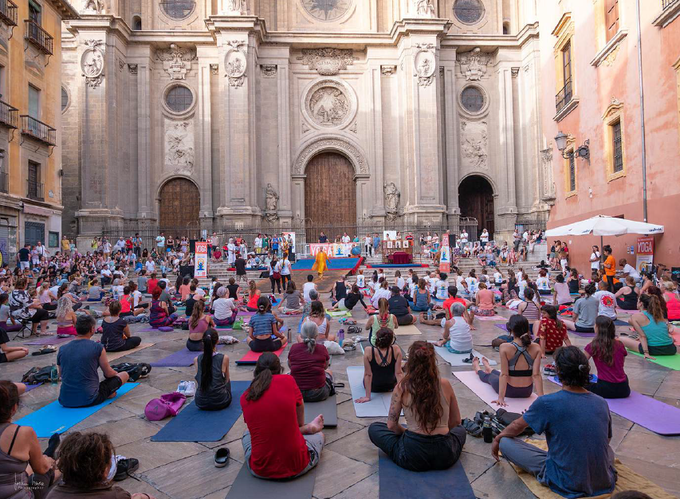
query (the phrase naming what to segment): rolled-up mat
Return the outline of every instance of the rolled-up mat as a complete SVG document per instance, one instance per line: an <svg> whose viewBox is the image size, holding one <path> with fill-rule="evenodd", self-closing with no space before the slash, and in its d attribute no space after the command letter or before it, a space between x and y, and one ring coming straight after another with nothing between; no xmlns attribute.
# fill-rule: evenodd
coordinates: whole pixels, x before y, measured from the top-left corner
<svg viewBox="0 0 680 499"><path fill-rule="evenodd" d="M37 346L52 345L56 345L67 342L74 338L76 336L72 336L61 338L57 337L56 335L51 335L53 336L42 337L38 339L23 343L26 345Z"/></svg>
<svg viewBox="0 0 680 499"><path fill-rule="evenodd" d="M363 382L364 376L364 367L360 366L352 366L347 368L348 381L350 385L352 400L357 417L361 418L368 417L372 418L379 417L386 417L388 416L392 392L380 393L371 393L371 401L364 403L357 403L356 400L365 396L365 390Z"/></svg>
<svg viewBox="0 0 680 499"><path fill-rule="evenodd" d="M454 354L450 352L446 347L435 346L436 353L452 366L455 367L471 367L473 363L469 363L462 361L465 359L469 359L471 354ZM476 350L472 350L472 355L480 359L485 356ZM487 357L489 364L493 366L497 365L497 362Z"/></svg>
<svg viewBox="0 0 680 499"><path fill-rule="evenodd" d="M509 319L507 318L499 315L489 316L481 316L475 315L475 319L477 320L477 319L481 321L506 321Z"/></svg>
<svg viewBox="0 0 680 499"><path fill-rule="evenodd" d="M622 399L605 399L608 404L610 411L638 425L646 428L651 431L664 436L680 435L680 409L662 402L653 398L631 390L630 396ZM563 386L556 377L549 377L550 381L560 386Z"/></svg>
<svg viewBox="0 0 680 499"><path fill-rule="evenodd" d="M351 311L346 311L338 310L336 311L328 311L327 314L335 318L340 318L347 317L351 319L352 315Z"/></svg>
<svg viewBox="0 0 680 499"><path fill-rule="evenodd" d="M424 472L413 472L400 467L381 451L379 451L379 499L391 499L417 497L432 499L475 499L475 495L460 460L452 467L446 470L436 470Z"/></svg>
<svg viewBox="0 0 680 499"><path fill-rule="evenodd" d="M230 499L241 499L245 498L258 499L311 499L314 488L316 475L316 468L311 470L303 476L289 480L267 480L254 477L248 470L246 465L243 465L231 487L226 497Z"/></svg>
<svg viewBox="0 0 680 499"><path fill-rule="evenodd" d="M656 360L649 360L649 362L652 362L662 366L676 371L680 370L680 353L676 353L676 355L668 356L653 356ZM630 354L645 358L641 353L629 350Z"/></svg>
<svg viewBox="0 0 680 499"><path fill-rule="evenodd" d="M243 393L250 385L250 381L231 381L232 401L227 408L217 411L207 411L199 409L193 402L186 406L154 436L150 439L154 442L216 442L221 440L229 431L242 414L240 398Z"/></svg>
<svg viewBox="0 0 680 499"><path fill-rule="evenodd" d="M320 414L324 416L324 427L337 427L338 422L337 413L337 399L336 395L333 395L324 401L320 402L305 402L304 405L305 412L304 423L307 424L314 420Z"/></svg>
<svg viewBox="0 0 680 499"><path fill-rule="evenodd" d="M489 384L482 382L477 373L468 371L453 371L454 375L488 405L495 410L500 409L499 405L491 403L498 399L498 395L495 391ZM537 394L533 393L530 398L513 398L505 397L505 402L508 406L502 408L508 411L520 414L527 410L537 398Z"/></svg>
<svg viewBox="0 0 680 499"><path fill-rule="evenodd" d="M240 359L235 362L238 365L256 365L257 361L263 352L254 352L251 350ZM276 351L272 352L279 357L286 347L282 347L282 348Z"/></svg>
<svg viewBox="0 0 680 499"><path fill-rule="evenodd" d="M126 393L138 386L138 383L126 383L117 390L117 396L98 405L84 408L65 408L57 400L39 409L15 422L16 424L33 428L39 438L48 438L55 433L62 433L74 426L93 414L117 400Z"/></svg>
<svg viewBox="0 0 680 499"><path fill-rule="evenodd" d="M168 356L155 362L151 363L151 367L188 367L192 365L195 358L197 358L202 352L191 351L184 347L183 349ZM222 345L218 345L216 349L220 349Z"/></svg>
<svg viewBox="0 0 680 499"><path fill-rule="evenodd" d="M107 352L107 358L109 362L111 362L122 357L133 354L137 352L145 349L150 347L154 345L153 343L141 343L140 345L133 349L125 351L117 352Z"/></svg>

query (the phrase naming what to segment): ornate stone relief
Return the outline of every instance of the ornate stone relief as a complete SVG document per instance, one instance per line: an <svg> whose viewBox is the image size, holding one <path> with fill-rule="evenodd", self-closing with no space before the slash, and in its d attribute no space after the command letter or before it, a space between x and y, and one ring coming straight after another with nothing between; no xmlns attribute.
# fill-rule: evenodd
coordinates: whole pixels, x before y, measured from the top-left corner
<svg viewBox="0 0 680 499"><path fill-rule="evenodd" d="M277 210L278 210L279 195L274 189L270 183L268 183L265 192L265 219L270 223L276 222L279 218Z"/></svg>
<svg viewBox="0 0 680 499"><path fill-rule="evenodd" d="M83 54L81 60L81 67L83 75L86 79L86 84L91 88L96 88L102 83L104 75L104 55L105 43L100 40L88 40L83 44L87 47Z"/></svg>
<svg viewBox="0 0 680 499"><path fill-rule="evenodd" d="M226 4L227 10L226 15L247 15L248 9L247 0L226 0Z"/></svg>
<svg viewBox="0 0 680 499"><path fill-rule="evenodd" d="M340 151L350 158L357 174L369 174L368 167L365 157L362 152L352 144L344 140L331 138L325 138L313 143L305 148L298 157L293 170L293 174L302 175L309 160L314 156L321 152L329 150Z"/></svg>
<svg viewBox="0 0 680 499"><path fill-rule="evenodd" d="M133 74L137 74L138 72L138 65L136 64L128 64L128 68L130 73Z"/></svg>
<svg viewBox="0 0 680 499"><path fill-rule="evenodd" d="M542 200L549 203L554 201L556 198L556 187L553 178L553 172L552 168L553 158L553 150L552 147L540 151L541 159L541 174L543 187Z"/></svg>
<svg viewBox="0 0 680 499"><path fill-rule="evenodd" d="M303 104L303 114L311 123L323 128L340 128L349 124L356 112L356 98L350 87L342 81L331 79L317 81L305 94Z"/></svg>
<svg viewBox="0 0 680 499"><path fill-rule="evenodd" d="M411 0L411 11L414 15L418 17L432 18L436 17L434 5L432 0Z"/></svg>
<svg viewBox="0 0 680 499"><path fill-rule="evenodd" d="M619 43L607 56L604 60L604 63L607 67L611 67L614 63L617 57L620 50L621 44Z"/></svg>
<svg viewBox="0 0 680 499"><path fill-rule="evenodd" d="M382 75L387 76L392 76L396 73L397 69L397 65L382 65L381 67L381 71Z"/></svg>
<svg viewBox="0 0 680 499"><path fill-rule="evenodd" d="M487 122L483 121L477 122L461 121L461 144L463 168L470 170L483 170L488 169L488 135Z"/></svg>
<svg viewBox="0 0 680 499"><path fill-rule="evenodd" d="M356 59L353 55L353 51L350 49L324 48L318 49L302 49L302 55L296 59L299 60L311 70L316 70L319 75L324 76L330 76L337 75L342 70L347 69L347 66L352 65Z"/></svg>
<svg viewBox="0 0 680 499"><path fill-rule="evenodd" d="M461 55L458 60L460 66L461 74L469 81L478 81L486 75L488 66L491 62L491 56L486 54L482 53L480 48L476 48L472 51Z"/></svg>
<svg viewBox="0 0 680 499"><path fill-rule="evenodd" d="M244 84L246 76L247 64L246 56L242 47L247 44L241 40L232 40L227 43L232 47L228 51L225 57L225 72L231 86L235 88L239 88Z"/></svg>
<svg viewBox="0 0 680 499"><path fill-rule="evenodd" d="M166 166L177 167L178 171L184 172L189 174L193 173L195 157L194 144L194 126L192 121L184 121L178 122L166 120L165 145L165 162Z"/></svg>
<svg viewBox="0 0 680 499"><path fill-rule="evenodd" d="M388 221L393 221L399 216L400 212L399 208L401 195L395 184L392 181L384 185L384 196L385 208L387 215Z"/></svg>
<svg viewBox="0 0 680 499"><path fill-rule="evenodd" d="M350 9L353 5L353 0L301 0L302 6L307 13L317 20L325 22L331 22L340 20L343 16L347 15Z"/></svg>
<svg viewBox="0 0 680 499"><path fill-rule="evenodd" d="M432 43L422 44L418 43L414 46L419 49L414 58L414 75L418 80L418 85L425 87L431 85L434 80L435 73L437 68L435 55L434 53L435 45Z"/></svg>
<svg viewBox="0 0 680 499"><path fill-rule="evenodd" d="M212 75L219 75L219 64L210 64L210 70Z"/></svg>
<svg viewBox="0 0 680 499"><path fill-rule="evenodd" d="M169 49L159 50L155 53L158 60L163 62L163 68L172 80L185 80L187 74L191 69L191 61L196 59L196 49L182 49L175 44L171 44Z"/></svg>
<svg viewBox="0 0 680 499"><path fill-rule="evenodd" d="M278 71L278 65L264 64L259 66L260 67L263 77L270 78L272 78L276 76Z"/></svg>
<svg viewBox="0 0 680 499"><path fill-rule="evenodd" d="M350 132L357 134L358 132L358 122L355 121L351 126L349 129Z"/></svg>
<svg viewBox="0 0 680 499"><path fill-rule="evenodd" d="M102 14L104 7L104 0L85 0L84 7L81 12L84 14Z"/></svg>

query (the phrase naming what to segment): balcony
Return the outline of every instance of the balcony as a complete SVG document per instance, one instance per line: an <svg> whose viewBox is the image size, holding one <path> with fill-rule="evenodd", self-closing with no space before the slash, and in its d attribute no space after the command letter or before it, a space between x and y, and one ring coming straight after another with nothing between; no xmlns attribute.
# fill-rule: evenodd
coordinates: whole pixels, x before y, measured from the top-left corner
<svg viewBox="0 0 680 499"><path fill-rule="evenodd" d="M8 173L4 172L0 172L0 193L8 193L9 191L9 177Z"/></svg>
<svg viewBox="0 0 680 499"><path fill-rule="evenodd" d="M17 26L17 5L11 0L0 0L0 22L1 22L10 27Z"/></svg>
<svg viewBox="0 0 680 499"><path fill-rule="evenodd" d="M39 182L33 181L29 179L27 182L27 198L38 201L44 201L44 184Z"/></svg>
<svg viewBox="0 0 680 499"><path fill-rule="evenodd" d="M18 109L11 106L4 101L0 100L0 126L5 126L12 129L18 129Z"/></svg>
<svg viewBox="0 0 680 499"><path fill-rule="evenodd" d="M30 20L25 20L25 39L40 51L48 55L53 55L53 45L54 41L53 37L46 32L39 24L34 21L29 19Z"/></svg>
<svg viewBox="0 0 680 499"><path fill-rule="evenodd" d="M660 28L664 28L673 22L677 18L680 16L680 0L661 0L661 12L653 22L654 25Z"/></svg>
<svg viewBox="0 0 680 499"><path fill-rule="evenodd" d="M568 105L571 100L573 96L572 81L568 80L565 85L558 93L556 96L556 110L558 114Z"/></svg>
<svg viewBox="0 0 680 499"><path fill-rule="evenodd" d="M674 5L672 4L676 4L680 3L680 0L662 0L662 10L665 10L672 7Z"/></svg>
<svg viewBox="0 0 680 499"><path fill-rule="evenodd" d="M56 130L48 125L34 118L27 115L21 115L21 133L50 146L56 146Z"/></svg>

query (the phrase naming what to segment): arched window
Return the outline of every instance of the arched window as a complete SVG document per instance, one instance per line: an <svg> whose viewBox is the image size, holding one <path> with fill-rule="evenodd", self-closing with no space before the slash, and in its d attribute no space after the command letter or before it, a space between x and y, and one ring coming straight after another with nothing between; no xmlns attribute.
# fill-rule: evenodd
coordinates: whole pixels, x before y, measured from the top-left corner
<svg viewBox="0 0 680 499"><path fill-rule="evenodd" d="M134 16L133 19L133 24L132 29L137 31L142 30L142 21L140 16Z"/></svg>

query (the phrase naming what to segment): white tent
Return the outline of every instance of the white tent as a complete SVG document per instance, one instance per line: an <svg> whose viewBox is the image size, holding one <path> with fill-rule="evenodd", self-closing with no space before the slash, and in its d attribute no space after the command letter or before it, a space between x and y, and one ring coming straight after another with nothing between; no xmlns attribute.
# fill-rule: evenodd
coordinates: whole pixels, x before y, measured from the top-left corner
<svg viewBox="0 0 680 499"><path fill-rule="evenodd" d="M664 226L601 215L592 218L552 229L546 231L545 235L548 237L593 235L596 236L619 236L627 234L645 234L652 235L664 233Z"/></svg>

